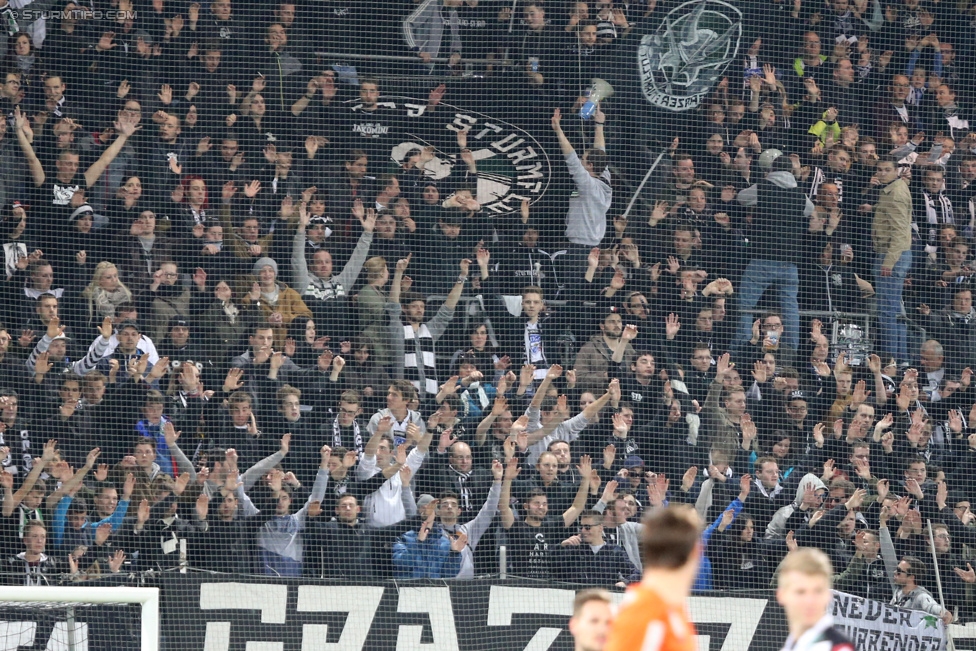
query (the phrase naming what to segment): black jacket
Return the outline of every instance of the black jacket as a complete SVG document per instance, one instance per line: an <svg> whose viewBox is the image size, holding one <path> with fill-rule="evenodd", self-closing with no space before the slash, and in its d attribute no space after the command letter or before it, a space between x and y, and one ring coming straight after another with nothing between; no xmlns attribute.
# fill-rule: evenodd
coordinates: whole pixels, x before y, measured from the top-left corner
<svg viewBox="0 0 976 651"><path fill-rule="evenodd" d="M640 570L633 565L622 547L612 544L606 544L595 553L588 544L584 543L577 546L556 546L556 576L565 581L603 587L611 587L619 582L630 583L640 580Z"/></svg>
<svg viewBox="0 0 976 651"><path fill-rule="evenodd" d="M750 231L749 257L754 260L767 260L787 262L795 262L795 255L797 234L807 230L804 220L807 200L803 192L797 187L794 177L788 172L771 172L768 178L757 183L757 203L752 210L753 218Z"/></svg>

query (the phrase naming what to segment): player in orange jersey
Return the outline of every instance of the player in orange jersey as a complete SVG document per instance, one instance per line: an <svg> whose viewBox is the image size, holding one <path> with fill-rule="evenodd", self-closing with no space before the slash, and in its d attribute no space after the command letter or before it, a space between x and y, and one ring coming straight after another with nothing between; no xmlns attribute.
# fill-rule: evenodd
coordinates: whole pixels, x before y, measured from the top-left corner
<svg viewBox="0 0 976 651"><path fill-rule="evenodd" d="M644 519L642 535L643 579L628 589L612 627L610 637L604 651L697 651L695 630L687 614L687 600L698 571L700 555L701 520L693 508L686 506L670 506L652 510Z"/></svg>

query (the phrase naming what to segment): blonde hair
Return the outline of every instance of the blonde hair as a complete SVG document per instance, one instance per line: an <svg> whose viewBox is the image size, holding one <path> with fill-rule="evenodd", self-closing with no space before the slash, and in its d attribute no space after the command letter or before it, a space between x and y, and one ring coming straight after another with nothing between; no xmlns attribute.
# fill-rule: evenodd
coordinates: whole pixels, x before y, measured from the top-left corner
<svg viewBox="0 0 976 651"><path fill-rule="evenodd" d="M363 266L367 273L367 284L381 278L383 273L387 268L387 262L383 257L375 256L368 259Z"/></svg>
<svg viewBox="0 0 976 651"><path fill-rule="evenodd" d="M584 606L591 601L598 601L613 605L613 600L612 596L607 590L593 588L580 591L575 596L573 608L573 617L579 616Z"/></svg>
<svg viewBox="0 0 976 651"><path fill-rule="evenodd" d="M780 564L778 570L778 584L783 585L783 575L791 573L798 573L810 576L823 576L832 587L833 571L831 562L828 556L817 548L804 547L789 553Z"/></svg>
<svg viewBox="0 0 976 651"><path fill-rule="evenodd" d="M100 287L99 283L105 274L113 270L119 273L116 265L108 261L100 261L93 272L92 280L81 294L88 300L89 313L90 317L103 316L115 316L114 311L118 303L132 301L132 292L119 279L119 287L116 293L121 295L122 301L116 301L116 297L111 297L110 293ZM107 312L110 308L112 313L97 314L101 312Z"/></svg>

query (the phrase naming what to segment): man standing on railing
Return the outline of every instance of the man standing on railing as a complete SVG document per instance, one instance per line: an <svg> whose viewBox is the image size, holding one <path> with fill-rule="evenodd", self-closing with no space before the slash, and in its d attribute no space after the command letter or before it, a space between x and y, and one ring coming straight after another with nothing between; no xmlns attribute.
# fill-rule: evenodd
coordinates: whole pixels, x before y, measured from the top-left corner
<svg viewBox="0 0 976 651"><path fill-rule="evenodd" d="M418 55L423 64L425 73L434 74L437 65L431 61L448 53L443 50L450 50L449 66L453 68L460 62L462 45L460 37L460 21L457 8L461 3L457 0L425 0L403 21L403 35L410 50Z"/></svg>
<svg viewBox="0 0 976 651"><path fill-rule="evenodd" d="M875 253L874 273L878 318L881 333L878 342L883 352L882 358L894 357L900 365L909 363L907 344L907 324L897 322L897 316L902 314L902 295L905 279L912 263L911 238L912 211L913 207L911 193L905 181L899 177L899 168L894 161L885 160L877 162L875 178L881 188L879 198L875 208L872 231Z"/></svg>
<svg viewBox="0 0 976 651"><path fill-rule="evenodd" d="M746 251L750 261L739 283L739 324L736 340L737 349L740 353L753 336L752 328L755 317L753 313L764 291L775 286L785 327L783 338L788 347L796 351L799 343L798 273L795 261L798 234L807 232L806 218L813 213L814 206L799 188L792 172L792 162L787 156L781 156L773 161L772 170L755 186L739 192L738 201L752 212L751 228L749 232L749 245ZM743 358L743 363L750 363L755 360Z"/></svg>
<svg viewBox="0 0 976 651"><path fill-rule="evenodd" d="M591 249L600 246L606 232L607 216L612 200L611 176L609 170L604 135L605 114L599 108L594 117L595 124L593 146L580 159L561 127L561 111L558 107L553 114L551 122L575 185L575 190L569 200L565 234L570 246L566 256L569 282L578 285L587 269L587 258Z"/></svg>

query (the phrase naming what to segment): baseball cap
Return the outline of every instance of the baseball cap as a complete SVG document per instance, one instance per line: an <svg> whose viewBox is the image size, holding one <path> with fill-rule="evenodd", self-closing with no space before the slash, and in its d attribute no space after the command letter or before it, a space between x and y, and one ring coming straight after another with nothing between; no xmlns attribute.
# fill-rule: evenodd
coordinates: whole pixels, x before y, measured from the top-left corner
<svg viewBox="0 0 976 651"><path fill-rule="evenodd" d="M624 468L628 469L628 470L641 467L644 467L645 464L642 458L636 455L631 455L625 458L624 464Z"/></svg>
<svg viewBox="0 0 976 651"><path fill-rule="evenodd" d="M759 167L765 170L770 170L772 167L772 163L778 158L783 155L783 151L776 149L767 149L761 153L759 157Z"/></svg>

